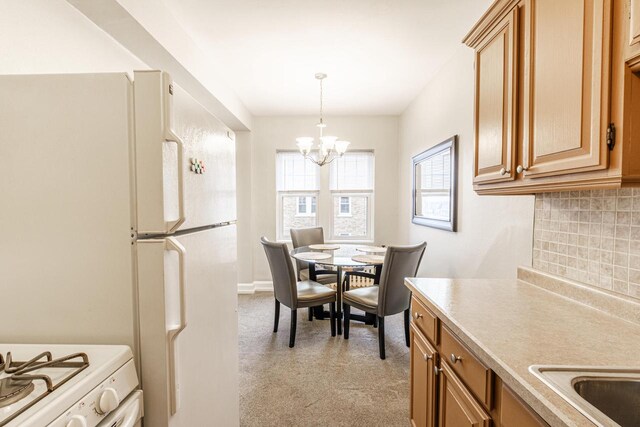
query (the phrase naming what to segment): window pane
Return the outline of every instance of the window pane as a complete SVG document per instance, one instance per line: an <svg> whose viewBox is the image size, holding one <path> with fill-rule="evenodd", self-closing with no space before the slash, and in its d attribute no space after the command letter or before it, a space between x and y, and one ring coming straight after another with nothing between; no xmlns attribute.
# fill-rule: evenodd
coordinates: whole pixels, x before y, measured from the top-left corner
<svg viewBox="0 0 640 427"><path fill-rule="evenodd" d="M315 210L307 211L307 206L314 206L317 202L315 196L308 196L304 197L294 196L282 196L282 213L282 238L288 239L290 236L290 228L297 228L312 227L317 226ZM307 203L310 198L311 204ZM299 208L305 206L301 209Z"/></svg>
<svg viewBox="0 0 640 427"><path fill-rule="evenodd" d="M278 152L276 156L276 185L278 191L289 191L293 190L314 191L319 189L318 179L319 175L317 166L311 162L307 160L300 154L296 152Z"/></svg>
<svg viewBox="0 0 640 427"><path fill-rule="evenodd" d="M350 204L349 197L340 197L340 213L342 214L346 214L350 213Z"/></svg>
<svg viewBox="0 0 640 427"><path fill-rule="evenodd" d="M448 189L441 190L435 189L437 190L421 190L421 204L417 208L416 215L424 216L445 221L450 221L450 193Z"/></svg>
<svg viewBox="0 0 640 427"><path fill-rule="evenodd" d="M307 198L305 197L298 197L298 213L306 213L306 204Z"/></svg>
<svg viewBox="0 0 640 427"><path fill-rule="evenodd" d="M368 196L358 196L342 197L338 196L333 198L333 233L336 238L345 237L367 237L367 233L369 228L368 207ZM343 210L344 205L347 207L346 215ZM343 203L343 199L346 199L346 203Z"/></svg>
<svg viewBox="0 0 640 427"><path fill-rule="evenodd" d="M351 153L346 153L340 158L331 163L331 172L330 170L331 181L330 186L332 190L373 190L374 155L370 152L353 152Z"/></svg>

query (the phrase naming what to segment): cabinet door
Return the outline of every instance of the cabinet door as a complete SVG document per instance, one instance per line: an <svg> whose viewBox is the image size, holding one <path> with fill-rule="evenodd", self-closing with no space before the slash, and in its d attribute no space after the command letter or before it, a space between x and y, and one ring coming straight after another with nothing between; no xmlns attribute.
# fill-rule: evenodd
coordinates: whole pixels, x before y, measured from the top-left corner
<svg viewBox="0 0 640 427"><path fill-rule="evenodd" d="M519 398L509 389L503 385L501 391L501 396L500 423L501 427L547 427L548 425Z"/></svg>
<svg viewBox="0 0 640 427"><path fill-rule="evenodd" d="M447 363L442 361L439 375L440 379L439 398L439 427L489 427L491 424L491 417L480 405L457 377Z"/></svg>
<svg viewBox="0 0 640 427"><path fill-rule="evenodd" d="M631 0L630 5L630 45L640 43L640 0Z"/></svg>
<svg viewBox="0 0 640 427"><path fill-rule="evenodd" d="M518 9L514 8L482 41L475 49L475 107L474 118L475 158L474 183L488 183L513 180L516 175L513 167L515 156L516 99L517 81L517 31L518 22L517 17Z"/></svg>
<svg viewBox="0 0 640 427"><path fill-rule="evenodd" d="M524 22L525 44L524 60L523 121L523 168L525 177L539 177L602 169L608 167L608 148L606 144L606 132L609 122L609 89L611 30L611 0L525 0Z"/></svg>
<svg viewBox="0 0 640 427"><path fill-rule="evenodd" d="M410 361L411 383L411 398L410 409L411 425L414 427L435 427L435 419L436 390L434 369L437 353L431 344L424 338L419 330L412 323L411 328L411 346Z"/></svg>

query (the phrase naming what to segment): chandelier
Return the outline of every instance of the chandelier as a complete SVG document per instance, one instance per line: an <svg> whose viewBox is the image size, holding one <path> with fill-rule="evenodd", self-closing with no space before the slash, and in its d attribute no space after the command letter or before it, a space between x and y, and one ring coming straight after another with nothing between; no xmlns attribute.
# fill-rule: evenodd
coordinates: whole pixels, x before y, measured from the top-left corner
<svg viewBox="0 0 640 427"><path fill-rule="evenodd" d="M319 143L316 155L311 154L314 143L314 137L300 137L296 138L298 148L303 156L320 166L327 164L340 157L345 153L350 142L346 141L340 140L335 136L324 136L323 132L326 125L323 120L323 80L328 76L323 73L316 73L315 77L320 83L320 119L317 125L319 129Z"/></svg>

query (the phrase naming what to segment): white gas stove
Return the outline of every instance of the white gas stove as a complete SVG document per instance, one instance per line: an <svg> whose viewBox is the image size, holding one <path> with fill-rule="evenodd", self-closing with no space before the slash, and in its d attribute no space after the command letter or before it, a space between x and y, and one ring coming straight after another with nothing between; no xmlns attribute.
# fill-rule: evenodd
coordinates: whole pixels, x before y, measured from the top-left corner
<svg viewBox="0 0 640 427"><path fill-rule="evenodd" d="M0 427L86 427L118 425L124 427L133 427L139 425L142 414L142 391L137 391L138 379L131 351L127 346L0 344Z"/></svg>

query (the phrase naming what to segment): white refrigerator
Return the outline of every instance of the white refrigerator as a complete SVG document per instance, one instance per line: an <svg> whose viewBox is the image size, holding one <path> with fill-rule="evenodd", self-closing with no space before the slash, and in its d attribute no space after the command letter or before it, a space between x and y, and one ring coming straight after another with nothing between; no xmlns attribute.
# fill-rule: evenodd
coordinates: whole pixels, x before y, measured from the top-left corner
<svg viewBox="0 0 640 427"><path fill-rule="evenodd" d="M0 76L0 343L64 343L127 344L134 349L145 395L144 420L146 426L238 426L238 376L236 256L235 135L165 74L159 71L134 72L133 82L127 73Z"/></svg>

